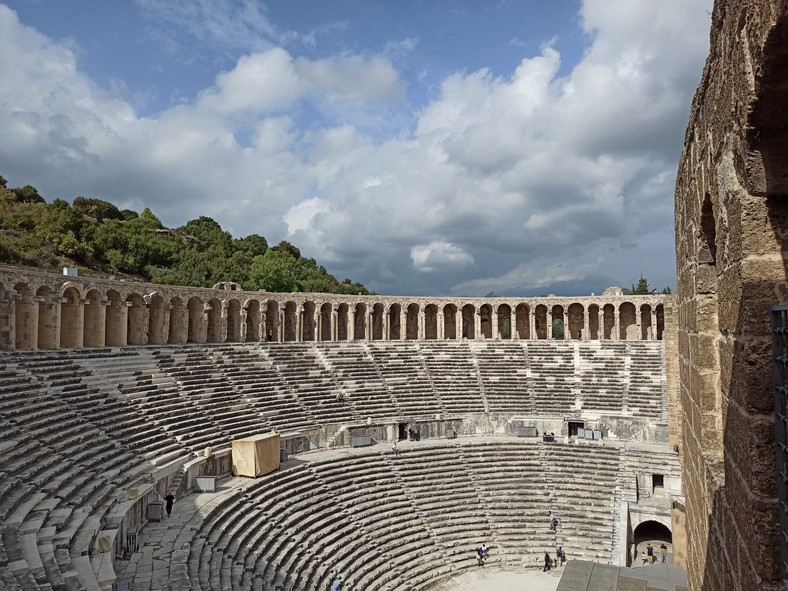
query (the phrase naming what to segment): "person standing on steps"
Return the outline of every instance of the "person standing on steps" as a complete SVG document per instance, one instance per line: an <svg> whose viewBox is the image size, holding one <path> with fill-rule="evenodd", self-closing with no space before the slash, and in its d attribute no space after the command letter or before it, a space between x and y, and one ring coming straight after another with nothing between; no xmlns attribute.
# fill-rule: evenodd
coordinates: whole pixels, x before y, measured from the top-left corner
<svg viewBox="0 0 788 591"><path fill-rule="evenodd" d="M544 565L543 572L545 572L551 570L550 564L551 560L548 551L545 551L544 560Z"/></svg>
<svg viewBox="0 0 788 591"><path fill-rule="evenodd" d="M334 583L332 587L332 591L341 591L343 588L343 583L340 579L338 581Z"/></svg>
<svg viewBox="0 0 788 591"><path fill-rule="evenodd" d="M392 447L393 453L396 455L394 456L399 456L401 453L397 446L396 442L395 442Z"/></svg>
<svg viewBox="0 0 788 591"><path fill-rule="evenodd" d="M478 566L484 566L484 559L481 548L478 548L476 552L476 558Z"/></svg>
<svg viewBox="0 0 788 591"><path fill-rule="evenodd" d="M647 550L648 560L649 564L654 564L654 558L653 549L650 543L647 546Z"/></svg>
<svg viewBox="0 0 788 591"><path fill-rule="evenodd" d="M665 563L666 561L667 547L663 541L660 546L661 559L661 563Z"/></svg>
<svg viewBox="0 0 788 591"><path fill-rule="evenodd" d="M563 566L563 565L565 561L565 555L563 550L561 546L559 546L556 552L556 556L557 558L556 560L557 566Z"/></svg>
<svg viewBox="0 0 788 591"><path fill-rule="evenodd" d="M165 501L165 509L168 517L170 517L173 506L175 498L171 492L168 492L166 496L164 497Z"/></svg>
<svg viewBox="0 0 788 591"><path fill-rule="evenodd" d="M269 329L267 332L266 337L266 341L268 342L272 342L273 340L273 335L272 330Z"/></svg>
<svg viewBox="0 0 788 591"><path fill-rule="evenodd" d="M488 553L489 555L488 548L485 546L487 545L483 543L481 547L481 551L482 555L485 560L488 558Z"/></svg>

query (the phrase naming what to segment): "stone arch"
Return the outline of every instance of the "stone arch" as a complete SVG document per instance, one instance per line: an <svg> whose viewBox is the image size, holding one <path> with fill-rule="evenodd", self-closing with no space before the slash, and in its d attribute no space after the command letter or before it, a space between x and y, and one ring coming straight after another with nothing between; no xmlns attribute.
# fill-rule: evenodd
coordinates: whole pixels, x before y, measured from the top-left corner
<svg viewBox="0 0 788 591"><path fill-rule="evenodd" d="M514 335L520 339L527 339L531 338L530 331L530 306L523 303L521 303L516 306L515 310Z"/></svg>
<svg viewBox="0 0 788 591"><path fill-rule="evenodd" d="M365 340L366 336L367 312L367 306L363 303L357 303L354 308L354 325L353 336L354 340Z"/></svg>
<svg viewBox="0 0 788 591"><path fill-rule="evenodd" d="M483 304L479 309L479 318L480 334L483 339L490 339L493 337L492 324L492 306L489 304Z"/></svg>
<svg viewBox="0 0 788 591"><path fill-rule="evenodd" d="M567 308L569 325L566 338L578 340L583 338L583 332L585 328L584 323L584 307L578 303L573 303Z"/></svg>
<svg viewBox="0 0 788 591"><path fill-rule="evenodd" d="M119 292L115 290L109 290L107 293L108 305L105 312L105 342L108 347L121 347L127 345L127 308Z"/></svg>
<svg viewBox="0 0 788 591"><path fill-rule="evenodd" d="M592 304L588 306L588 338L592 340L600 340L600 320L599 316L600 310L598 304Z"/></svg>
<svg viewBox="0 0 788 591"><path fill-rule="evenodd" d="M636 309L634 304L630 302L624 302L619 307L619 319L620 327L619 338L622 340L638 340L637 327Z"/></svg>
<svg viewBox="0 0 788 591"><path fill-rule="evenodd" d="M38 300L38 324L37 347L45 350L56 349L59 345L59 302L55 301L57 298L50 288L46 286L40 286L36 292L36 296ZM0 294L3 292L0 286Z"/></svg>
<svg viewBox="0 0 788 591"><path fill-rule="evenodd" d="M183 301L177 296L171 299L170 304L169 327L168 325L167 342L170 344L182 344L184 341L184 308Z"/></svg>
<svg viewBox="0 0 788 591"><path fill-rule="evenodd" d="M260 301L252 299L246 302L246 325L245 342L257 342L261 340L260 328L262 317Z"/></svg>
<svg viewBox="0 0 788 591"><path fill-rule="evenodd" d="M548 339L548 330L551 325L548 319L548 311L547 306L543 304L538 304L535 309L535 330L537 339Z"/></svg>
<svg viewBox="0 0 788 591"><path fill-rule="evenodd" d="M410 303L407 308L406 329L406 339L411 340L419 339L419 328L418 324L419 316L419 305L415 303Z"/></svg>
<svg viewBox="0 0 788 591"><path fill-rule="evenodd" d="M603 335L605 340L610 340L614 338L615 332L615 307L611 304L605 304L603 307Z"/></svg>
<svg viewBox="0 0 788 591"><path fill-rule="evenodd" d="M242 338L241 329L242 329L241 316L241 303L235 299L229 299L227 306L227 331L226 342L241 342Z"/></svg>
<svg viewBox="0 0 788 591"><path fill-rule="evenodd" d="M389 313L389 340L401 340L401 318L402 310L400 304L395 303L390 306Z"/></svg>
<svg viewBox="0 0 788 591"><path fill-rule="evenodd" d="M20 350L34 349L37 347L38 333L38 307L35 302L31 289L26 283L17 283L14 287L14 291L18 294L15 303L15 349Z"/></svg>
<svg viewBox="0 0 788 591"><path fill-rule="evenodd" d="M294 301L289 301L285 303L284 310L283 340L286 342L292 342L297 340L297 323L299 311L299 307Z"/></svg>
<svg viewBox="0 0 788 591"><path fill-rule="evenodd" d="M507 304L500 304L497 310L498 322L496 338L505 339L511 339L513 333L512 328L511 307Z"/></svg>
<svg viewBox="0 0 788 591"><path fill-rule="evenodd" d="M192 343L206 343L206 333L204 305L203 301L199 298L195 296L190 298L187 303L188 317L188 331L187 342Z"/></svg>
<svg viewBox="0 0 788 591"><path fill-rule="evenodd" d="M668 525L656 520L645 520L634 527L632 538L634 559L638 560L641 552L645 551L649 543L654 550L654 558L655 562L660 560L660 544L664 543L670 552L672 548L672 533Z"/></svg>
<svg viewBox="0 0 788 591"><path fill-rule="evenodd" d="M106 308L102 294L95 288L89 290L86 295L86 302L84 306L84 323L83 346L97 348L104 347L106 343Z"/></svg>
<svg viewBox="0 0 788 591"><path fill-rule="evenodd" d="M342 341L348 341L348 321L349 305L346 303L341 303L338 308L337 315L337 340Z"/></svg>
<svg viewBox="0 0 788 591"><path fill-rule="evenodd" d="M217 343L222 342L222 302L215 297L208 302L206 335L206 342L211 343Z"/></svg>
<svg viewBox="0 0 788 591"><path fill-rule="evenodd" d="M657 324L656 328L657 334L656 336L657 340L663 340L665 324L664 307L663 303L656 306L656 316Z"/></svg>
<svg viewBox="0 0 788 591"><path fill-rule="evenodd" d="M72 349L83 347L83 310L81 300L81 295L75 287L67 287L63 293L64 300L61 304L61 317L60 344L61 348Z"/></svg>
<svg viewBox="0 0 788 591"><path fill-rule="evenodd" d="M385 308L382 303L375 303L372 308L372 321L371 340L383 340L384 336L384 322Z"/></svg>
<svg viewBox="0 0 788 591"><path fill-rule="evenodd" d="M462 338L471 339L476 339L475 330L475 307L471 304L467 304L462 307Z"/></svg>
<svg viewBox="0 0 788 591"><path fill-rule="evenodd" d="M457 339L457 314L458 310L456 305L452 304L448 304L443 307L444 323L444 338L455 340Z"/></svg>
<svg viewBox="0 0 788 591"><path fill-rule="evenodd" d="M652 308L650 304L644 304L640 306L641 326L640 340L652 340L652 320L651 316Z"/></svg>
<svg viewBox="0 0 788 591"><path fill-rule="evenodd" d="M428 304L424 309L424 339L434 340L438 338L438 307L434 304Z"/></svg>
<svg viewBox="0 0 788 591"><path fill-rule="evenodd" d="M163 298L158 294L154 294L150 299L148 306L148 344L155 345L162 345L167 343L169 330L169 320L165 303Z"/></svg>
<svg viewBox="0 0 788 591"><path fill-rule="evenodd" d="M557 304L551 307L548 321L553 339L561 340L562 339L568 339L567 329L564 325L564 310L563 306Z"/></svg>
<svg viewBox="0 0 788 591"><path fill-rule="evenodd" d="M280 308L278 302L274 300L268 300L266 311L266 341L270 337L271 341L275 342L279 341L280 326L279 325Z"/></svg>
<svg viewBox="0 0 788 591"><path fill-rule="evenodd" d="M322 341L332 341L333 339L331 325L331 321L333 308L331 303L327 302L320 307L320 322L321 326L320 335Z"/></svg>
<svg viewBox="0 0 788 591"><path fill-rule="evenodd" d="M129 345L143 345L147 344L147 335L146 306L143 297L135 293L127 296L126 301L130 305L127 310L127 339Z"/></svg>
<svg viewBox="0 0 788 591"><path fill-rule="evenodd" d="M315 316L316 304L312 301L307 301L303 303L302 336L303 341L316 341L316 333L317 329L315 321Z"/></svg>

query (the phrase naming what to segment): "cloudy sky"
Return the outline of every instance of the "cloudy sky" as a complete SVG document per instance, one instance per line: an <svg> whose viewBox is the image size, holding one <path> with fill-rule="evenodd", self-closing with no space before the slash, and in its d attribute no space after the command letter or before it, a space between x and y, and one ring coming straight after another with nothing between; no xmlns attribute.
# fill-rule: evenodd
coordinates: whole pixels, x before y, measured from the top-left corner
<svg viewBox="0 0 788 591"><path fill-rule="evenodd" d="M167 225L177 226L200 215L212 216L237 237L256 231L273 243L288 239L340 278L348 276L383 294L524 295L598 293L609 285L631 285L643 273L654 287L674 286L673 187L691 100L707 53L712 0L277 0L266 4L258 0L19 0L0 5L0 170L12 186L33 183L48 200L87 195L139 210L148 205Z"/></svg>

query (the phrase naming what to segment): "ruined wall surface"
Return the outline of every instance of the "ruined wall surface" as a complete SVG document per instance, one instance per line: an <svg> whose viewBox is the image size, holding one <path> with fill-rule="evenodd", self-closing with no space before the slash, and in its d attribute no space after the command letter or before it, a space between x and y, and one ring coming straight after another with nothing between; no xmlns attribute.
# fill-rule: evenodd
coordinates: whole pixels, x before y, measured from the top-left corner
<svg viewBox="0 0 788 591"><path fill-rule="evenodd" d="M788 62L788 3L784 0L717 0L712 17L710 53L693 103L677 180L675 200L678 286L678 343L682 432L681 457L686 504L687 564L691 589L777 590L780 585L773 400L771 382L770 307L788 300L784 247L788 242Z"/></svg>
<svg viewBox="0 0 788 591"><path fill-rule="evenodd" d="M676 301L673 296L665 300L665 330L664 335L665 351L666 390L667 400L669 435L669 441L671 448L677 444L681 448L682 440L682 416L680 399L678 333L676 310Z"/></svg>

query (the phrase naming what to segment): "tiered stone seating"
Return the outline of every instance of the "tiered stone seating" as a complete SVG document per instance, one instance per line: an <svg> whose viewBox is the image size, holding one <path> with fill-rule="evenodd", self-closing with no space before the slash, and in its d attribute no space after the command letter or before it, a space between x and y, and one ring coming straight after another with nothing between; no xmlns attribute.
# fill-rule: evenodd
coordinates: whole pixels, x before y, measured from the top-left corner
<svg viewBox="0 0 788 591"><path fill-rule="evenodd" d="M238 372L228 375L228 377L242 397L249 402L261 418L274 429L281 433L287 433L317 429L317 424L314 418L303 405L292 389L283 379L275 364L258 345L234 347L232 362Z"/></svg>
<svg viewBox="0 0 788 591"><path fill-rule="evenodd" d="M626 349L625 344L620 342L606 343L604 347L599 341L584 343L579 347L580 359L578 370L583 409L604 412L621 413L624 403L626 385L625 364Z"/></svg>
<svg viewBox="0 0 788 591"><path fill-rule="evenodd" d="M421 341L418 346L435 391L448 416L485 412L485 402L484 391L480 389L479 373L467 342L447 341L443 342Z"/></svg>
<svg viewBox="0 0 788 591"><path fill-rule="evenodd" d="M478 361L479 371L490 412L507 413L513 414L533 412L533 402L529 379L529 362L522 345L518 342L509 342L503 341L494 343L474 342L470 345Z"/></svg>
<svg viewBox="0 0 788 591"><path fill-rule="evenodd" d="M14 366L6 365L0 385L0 411L6 423L3 427L5 448L1 458L3 502L0 507L3 547L12 570L23 589L48 586L80 588L76 582L87 576L77 572L77 564L92 546L106 516L115 503L115 491L141 479L146 465L139 457L112 439L49 390L74 383L87 374L72 360L55 354L23 357ZM93 575L88 561L88 574Z"/></svg>
<svg viewBox="0 0 788 591"><path fill-rule="evenodd" d="M149 350L140 350L140 356L149 358L153 369L135 376L124 384L118 384L120 392L129 403L150 422L160 427L182 445L199 454L208 446L217 448L228 444L227 436L223 434L219 425L188 396L181 393L174 379L162 371L161 367L166 367L170 358L179 348L170 348L165 352L160 354L156 351Z"/></svg>
<svg viewBox="0 0 788 591"><path fill-rule="evenodd" d="M631 359L630 380L627 402L628 409L636 416L651 418L662 418L667 416L667 401L665 391L665 368L664 349L661 342L627 342L626 346Z"/></svg>
<svg viewBox="0 0 788 591"><path fill-rule="evenodd" d="M564 414L574 408L576 398L574 390L575 386L574 357L575 344L571 342L528 341L526 345L533 385L534 399L534 411L543 414Z"/></svg>
<svg viewBox="0 0 788 591"><path fill-rule="evenodd" d="M278 343L266 347L266 353L276 365L277 369L284 381L295 394L301 404L318 425L342 423L346 423L359 420L359 416L354 407L353 401L349 399L342 405L335 400L341 391L325 364L319 356L313 343Z"/></svg>
<svg viewBox="0 0 788 591"><path fill-rule="evenodd" d="M405 341L384 343L376 342L369 343L370 352L379 368L385 383L395 397L399 407L402 411L404 416L409 418L432 417L436 414L443 412L442 404L435 394L432 384L427 375L426 369L421 359L415 342Z"/></svg>
<svg viewBox="0 0 788 591"><path fill-rule="evenodd" d="M368 349L359 343L326 342L319 345L319 350L324 356L331 369L337 384L348 400L352 401L357 413L362 417L371 417L375 419L394 419L402 414L395 399L384 384L378 367L375 363Z"/></svg>
<svg viewBox="0 0 788 591"><path fill-rule="evenodd" d="M619 451L614 449L514 442L501 443L423 446L403 452L401 456L375 453L309 462L267 476L221 502L196 531L186 560L190 586L196 590L243 589L326 589L339 577L351 588L410 590L426 589L463 568L475 567L474 551L483 541L489 546L492 562L520 564L537 561L545 549L563 545L573 557L609 562L612 558L614 484L619 468ZM557 532L549 532L548 513L551 509L561 520Z"/></svg>
<svg viewBox="0 0 788 591"><path fill-rule="evenodd" d="M233 362L235 350L231 347L216 347L208 349L195 348L169 353L159 352L157 358L162 372L174 379L181 395L191 399L216 425L226 440L224 444L228 444L234 439L239 439L271 430L270 424L261 417L251 404L242 397L231 378L239 374L240 368Z"/></svg>

